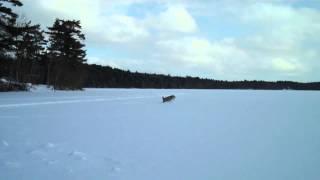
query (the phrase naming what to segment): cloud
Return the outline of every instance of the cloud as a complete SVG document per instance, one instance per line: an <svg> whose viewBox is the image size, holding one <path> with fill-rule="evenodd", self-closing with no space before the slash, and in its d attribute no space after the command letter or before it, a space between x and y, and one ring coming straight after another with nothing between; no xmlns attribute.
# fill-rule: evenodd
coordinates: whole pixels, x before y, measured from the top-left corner
<svg viewBox="0 0 320 180"><path fill-rule="evenodd" d="M109 42L124 43L136 40L141 40L149 37L150 35L147 29L136 19L132 17L124 15L112 15L112 16L101 18L104 22L95 29L91 29L88 31L95 33L101 38Z"/></svg>
<svg viewBox="0 0 320 180"><path fill-rule="evenodd" d="M157 29L157 30L164 31L170 31L184 33L193 33L197 31L198 29L197 24L193 17L190 14L185 7L177 5L171 5L173 6L168 6L166 10L163 12L156 16L148 17L146 20L148 25Z"/></svg>
<svg viewBox="0 0 320 180"><path fill-rule="evenodd" d="M298 43L305 38L316 38L320 30L320 14L319 10L312 9L308 8L295 8L291 6L279 5L270 4L264 3L257 3L247 8L247 11L243 12L242 19L248 23L252 23L259 26L264 34L268 34L273 37L277 37L281 36L280 39L284 39L289 41Z"/></svg>
<svg viewBox="0 0 320 180"><path fill-rule="evenodd" d="M248 7L247 12L244 12L242 17L246 23L253 24L259 28L255 34L248 38L247 45L248 50L254 51L261 56L267 57L268 64L271 60L273 66L269 67L274 69L275 73L280 72L291 76L300 77L307 76L307 74L312 72L314 66L316 67L318 63L315 59L316 58L315 54L319 55L317 46L320 45L320 39L318 35L320 31L320 14L319 10L310 8L287 6L282 4L274 5L276 4L258 3Z"/></svg>
<svg viewBox="0 0 320 180"><path fill-rule="evenodd" d="M26 0L24 10L34 9L39 12L41 11L46 18L39 19L40 12L35 14L38 18L34 16L32 12L27 13L32 19L36 19L40 23L49 26L52 24L55 18L72 19L76 19L80 20L84 30L87 35L89 41L99 39L99 42L108 42L123 43L133 41L142 38L146 38L149 34L146 28L142 25L138 19L121 13L111 9L116 7L116 3L112 3L112 1L94 0L90 1L86 0L67 0L69 1L61 0ZM121 3L126 4L130 2L124 1ZM36 3L36 6L31 6Z"/></svg>
<svg viewBox="0 0 320 180"><path fill-rule="evenodd" d="M182 66L188 69L196 68L213 75L218 76L232 77L237 76L239 72L250 69L251 68L248 64L250 61L249 55L242 49L238 47L234 44L232 39L225 39L221 41L216 41L212 42L204 38L196 37L189 37L187 38L178 39L159 41L157 44L160 50L158 53L158 58L163 59L167 59L177 66ZM229 71L234 73L233 74L227 75L224 74ZM243 61L247 63L246 66L242 66Z"/></svg>
<svg viewBox="0 0 320 180"><path fill-rule="evenodd" d="M114 60L110 60L104 59L97 57L92 57L94 56L88 58L88 62L86 63L90 64L94 64L98 65L109 66L115 68L121 68L121 66L117 64Z"/></svg>
<svg viewBox="0 0 320 180"><path fill-rule="evenodd" d="M118 68L124 70L130 70L134 72L134 71L147 72L152 73L161 71L161 72L165 73L165 71L164 71L158 66L159 64L155 62L153 64L153 68L147 71L143 70L143 66L144 62L140 60L132 58L106 58L100 57L90 56L87 63L90 64L94 64L106 66L109 66L113 68Z"/></svg>
<svg viewBox="0 0 320 180"><path fill-rule="evenodd" d="M222 14L216 14L216 16L226 18L226 16L236 22L239 29L243 28L248 30L249 33L244 36L236 36L232 38L226 37L222 37L218 39L209 40L205 38L183 38L174 40L162 41L159 44L161 48L166 47L164 51L161 51L162 57L175 61L179 61L186 66L197 67L203 71L207 71L211 70L212 74L219 77L230 78L229 72L233 72L231 78L250 79L256 79L256 78L272 80L283 79L299 80L310 77L319 66L315 58L319 57L319 53L320 38L317 37L320 31L320 14L319 10L309 8L288 6L288 5L268 3L250 3L244 7L221 10Z"/></svg>
<svg viewBox="0 0 320 180"><path fill-rule="evenodd" d="M281 58L277 58L272 61L272 63L273 67L277 70L278 70L282 72L288 73L292 73L300 70L301 69L302 69L301 65L297 62L292 61L288 60L280 59Z"/></svg>
<svg viewBox="0 0 320 180"><path fill-rule="evenodd" d="M163 4L168 7L157 14L153 13L142 19L127 14L127 10L132 4L144 2L143 0L126 1L122 1L118 3L115 1L91 0L93 1L81 0L46 0L48 1L40 0L36 0L37 2L26 0L25 4L27 4L26 9L35 8L30 5L35 3L41 8L37 8L37 12L42 8L43 14L51 14L47 20L41 20L44 21L48 21L45 24L49 25L48 20L52 24L54 19L53 14L60 18L79 19L81 22L85 31L92 36L97 36L88 39L97 39L104 40L107 42L124 43L147 38L152 29L160 33L166 31L181 33L192 33L197 31L197 24L194 18L190 14L187 9L181 5L171 4Z"/></svg>
<svg viewBox="0 0 320 180"><path fill-rule="evenodd" d="M48 11L54 13L58 15L58 18L62 18L79 19L81 20L82 24L85 28L90 28L95 26L95 25L100 21L96 18L99 17L101 12L101 7L102 1L100 0L91 1L83 0L67 0L69 1L61 0L47 0L45 1L41 0L37 0L40 6L46 11ZM26 0L29 1L31 0Z"/></svg>
<svg viewBox="0 0 320 180"><path fill-rule="evenodd" d="M90 62L96 62L100 64L110 64L116 66L138 71L169 73L175 75L192 75L220 79L255 79L274 80L283 79L308 81L317 79L320 75L320 64L317 59L320 55L320 8L309 6L302 0L270 0L266 1L248 0L241 1L233 0L209 1L175 0L171 1L161 0L123 0L119 1L113 0L25 0L24 13L30 16L31 20L50 26L56 17L81 20L87 39L87 45L90 49L88 58ZM128 10L134 6L138 6L140 15L136 15ZM113 53L104 53L105 49ZM161 7L154 10L153 6ZM94 54L99 51L99 55Z"/></svg>

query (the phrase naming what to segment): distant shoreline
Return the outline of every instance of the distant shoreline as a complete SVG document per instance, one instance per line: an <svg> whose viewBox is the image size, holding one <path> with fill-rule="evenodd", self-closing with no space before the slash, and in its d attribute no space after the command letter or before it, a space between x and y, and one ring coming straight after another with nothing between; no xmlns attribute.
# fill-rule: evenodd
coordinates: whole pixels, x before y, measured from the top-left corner
<svg viewBox="0 0 320 180"><path fill-rule="evenodd" d="M283 81L271 81L253 80L249 81L245 80L241 81L229 81L201 78L188 76L184 77L159 74L144 73L127 71L107 66L83 64L87 76L83 83L83 88L122 88L129 89L127 88L144 89L190 89L235 90L301 90L320 91L320 82L305 82ZM13 82L9 85L3 77L0 86L0 91L4 92L11 91L27 91L27 83ZM44 82L34 82L34 84L47 84ZM63 90L77 90L75 89L60 89ZM12 88L5 88L10 87Z"/></svg>
<svg viewBox="0 0 320 180"><path fill-rule="evenodd" d="M320 90L320 82L309 82L279 81L262 81L258 80L246 81L248 80L240 81L227 81L186 76L187 77L174 76L159 74L144 73L136 72L132 72L106 66L96 65L95 64L91 65L85 64L85 68L87 71L87 77L84 83L84 87L89 88L128 88L151 89L223 89L266 90Z"/></svg>

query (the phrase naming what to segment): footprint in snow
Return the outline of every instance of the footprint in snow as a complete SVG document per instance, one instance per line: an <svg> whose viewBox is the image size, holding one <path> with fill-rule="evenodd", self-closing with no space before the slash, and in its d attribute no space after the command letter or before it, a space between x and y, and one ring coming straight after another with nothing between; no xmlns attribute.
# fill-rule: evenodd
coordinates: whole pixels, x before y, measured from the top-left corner
<svg viewBox="0 0 320 180"><path fill-rule="evenodd" d="M31 155L42 157L46 156L47 154L44 150L40 149L35 149L29 152Z"/></svg>
<svg viewBox="0 0 320 180"><path fill-rule="evenodd" d="M3 140L2 139L2 144L4 147L8 147L9 145L9 143L7 141Z"/></svg>
<svg viewBox="0 0 320 180"><path fill-rule="evenodd" d="M115 166L113 167L111 168L113 169L111 169L113 173L118 173L122 170L120 169L122 168Z"/></svg>
<svg viewBox="0 0 320 180"><path fill-rule="evenodd" d="M39 145L38 146L38 147L31 151L31 153L34 152L40 152L40 151L45 153L49 151L54 151L57 146L56 144L52 143L49 143L51 142L45 144Z"/></svg>
<svg viewBox="0 0 320 180"><path fill-rule="evenodd" d="M118 173L122 170L121 169L120 167L121 163L111 158L106 157L105 159L104 157L104 160L106 164L107 168L110 173Z"/></svg>
<svg viewBox="0 0 320 180"><path fill-rule="evenodd" d="M21 163L20 163L16 161L7 161L3 164L8 168L12 168L16 169L21 167Z"/></svg>
<svg viewBox="0 0 320 180"><path fill-rule="evenodd" d="M52 143L51 144L50 142L46 144L45 147L45 148L50 149L56 148L58 146L56 144Z"/></svg>
<svg viewBox="0 0 320 180"><path fill-rule="evenodd" d="M69 156L77 160L87 160L87 155L85 153L78 151L72 151L70 154L69 152Z"/></svg>
<svg viewBox="0 0 320 180"><path fill-rule="evenodd" d="M58 163L58 160L46 160L46 164L49 166L53 165Z"/></svg>

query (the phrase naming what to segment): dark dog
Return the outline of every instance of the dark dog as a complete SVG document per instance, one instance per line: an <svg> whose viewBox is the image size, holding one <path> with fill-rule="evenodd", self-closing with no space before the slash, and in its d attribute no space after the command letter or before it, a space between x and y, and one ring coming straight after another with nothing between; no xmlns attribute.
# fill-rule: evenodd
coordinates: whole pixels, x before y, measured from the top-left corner
<svg viewBox="0 0 320 180"><path fill-rule="evenodd" d="M175 96L174 95L170 95L172 96L162 97L163 103L168 102L169 102L175 99Z"/></svg>

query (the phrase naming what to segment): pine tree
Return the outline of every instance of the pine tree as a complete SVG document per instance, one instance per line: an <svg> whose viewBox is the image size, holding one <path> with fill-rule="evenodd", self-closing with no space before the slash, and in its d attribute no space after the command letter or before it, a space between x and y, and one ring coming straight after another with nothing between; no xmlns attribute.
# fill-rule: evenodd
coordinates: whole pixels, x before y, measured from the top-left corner
<svg viewBox="0 0 320 180"><path fill-rule="evenodd" d="M56 19L52 27L48 27L49 31L47 32L49 36L49 40L48 55L50 59L48 71L48 84L53 85L57 89L81 89L84 81L85 75L82 64L86 62L85 55L86 57L86 51L82 49L86 46L82 43L85 39L85 35L81 32L81 28L80 21L70 20L64 20Z"/></svg>
<svg viewBox="0 0 320 180"><path fill-rule="evenodd" d="M18 15L12 11L13 10L9 7L16 6L22 6L22 3L18 0L0 0L0 77L3 76L8 76L12 75L14 71L14 67L12 65L13 58L12 57L12 52L14 48L14 37L19 33L18 29L14 26Z"/></svg>
<svg viewBox="0 0 320 180"><path fill-rule="evenodd" d="M37 64L42 56L44 51L44 47L46 44L46 42L44 38L44 31L41 30L40 25L31 25L31 22L29 21L30 22L18 24L17 26L21 31L21 32L17 37L15 42L16 50L16 80L24 82L33 82L34 72L33 72L36 64Z"/></svg>
<svg viewBox="0 0 320 180"><path fill-rule="evenodd" d="M5 5L20 6L22 6L22 3L18 0L0 0L0 54L2 55L6 54L8 50L11 50L14 44L13 42L13 38L18 34L19 34L18 29L14 26L17 18L19 16L15 13L14 13L10 7L6 7Z"/></svg>

